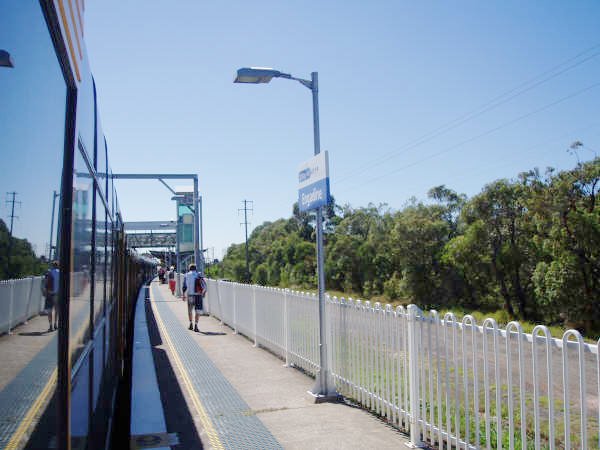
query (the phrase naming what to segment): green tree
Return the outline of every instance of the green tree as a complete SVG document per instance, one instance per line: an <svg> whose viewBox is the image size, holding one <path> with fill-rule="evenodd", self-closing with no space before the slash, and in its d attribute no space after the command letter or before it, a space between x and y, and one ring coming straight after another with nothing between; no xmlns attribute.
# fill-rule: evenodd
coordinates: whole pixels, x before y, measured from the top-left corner
<svg viewBox="0 0 600 450"><path fill-rule="evenodd" d="M600 184L600 157L589 162L579 163L575 169L555 174L549 170L545 182L536 182L534 191L535 195L531 207L539 237L537 241L543 253L543 258L537 264L533 278L537 297L545 318L549 320L558 318L571 325L588 331L600 329L600 313L598 303L600 296L600 209L597 201Z"/></svg>
<svg viewBox="0 0 600 450"><path fill-rule="evenodd" d="M37 258L30 243L25 239L12 238L4 221L0 219L0 280L12 279L35 275L40 275L44 273L47 268L45 259L41 258Z"/></svg>
<svg viewBox="0 0 600 450"><path fill-rule="evenodd" d="M505 180L498 180L486 186L481 193L465 204L462 216L465 228L464 237L448 246L446 253L447 260L455 262L460 271L465 277L471 297L477 293L481 296L480 301L499 295L502 300L503 307L511 317L516 317L517 313L523 318L529 318L534 307L531 277L535 266L535 260L530 257L535 253L532 246L532 232L527 215L526 203L528 190L525 183ZM471 298L472 303L478 303L477 299ZM485 275L492 275L487 280Z"/></svg>
<svg viewBox="0 0 600 450"><path fill-rule="evenodd" d="M449 273L442 263L441 258L444 247L454 234L452 222L447 220L447 209L441 205L427 205L414 201L396 215L391 236L392 241L394 264L397 273L401 275L401 294L404 299L421 305L425 307L437 307L450 304L452 290L448 290Z"/></svg>
<svg viewBox="0 0 600 450"><path fill-rule="evenodd" d="M523 173L513 180L497 180L485 186L479 194L469 199L444 186L436 186L428 192L428 203L412 201L399 211L392 211L385 205L356 208L331 205L326 209L324 227L326 283L328 288L366 296L385 295L388 299L416 303L423 307L462 307L482 310L505 309L509 316L525 319L541 319L550 323L563 321L589 331L600 329L600 312L596 302L600 295L600 219L597 199L600 176L600 161L596 158L569 171L559 172L549 171L543 179L537 170ZM250 265L254 282L276 286L316 288L315 215L299 211L296 203L290 218L262 224L253 231L249 239ZM230 246L222 262L213 270L228 278L243 280L245 276L244 245Z"/></svg>

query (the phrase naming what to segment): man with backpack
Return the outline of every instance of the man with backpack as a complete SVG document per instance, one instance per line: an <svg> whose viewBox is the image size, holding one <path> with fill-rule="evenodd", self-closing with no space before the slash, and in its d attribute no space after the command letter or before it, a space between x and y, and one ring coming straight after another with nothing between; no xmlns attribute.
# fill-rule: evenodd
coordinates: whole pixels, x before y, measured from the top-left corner
<svg viewBox="0 0 600 450"><path fill-rule="evenodd" d="M45 301L44 308L47 314L49 322L49 326L48 333L58 329L58 317L57 304L59 285L59 265L58 261L53 261L50 268L46 273L42 282L42 286L45 297ZM54 326L53 323L53 315L54 317Z"/></svg>
<svg viewBox="0 0 600 450"><path fill-rule="evenodd" d="M199 333L198 324L199 318L202 312L203 302L203 298L206 292L206 282L202 276L197 272L195 264L190 264L189 271L185 274L183 284L183 290L184 296L187 296L188 313L189 323L189 329ZM195 310L195 324L192 323L192 310Z"/></svg>

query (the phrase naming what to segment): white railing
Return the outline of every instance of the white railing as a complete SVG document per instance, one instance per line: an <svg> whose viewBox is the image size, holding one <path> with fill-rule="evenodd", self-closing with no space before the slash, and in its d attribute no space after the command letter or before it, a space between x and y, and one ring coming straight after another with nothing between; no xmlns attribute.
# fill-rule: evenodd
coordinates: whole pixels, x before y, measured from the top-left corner
<svg viewBox="0 0 600 450"><path fill-rule="evenodd" d="M44 300L42 293L41 285L43 277L39 276L21 279L0 281L0 334L5 333L11 333L13 328L17 325L25 322L32 317L39 314L43 310Z"/></svg>
<svg viewBox="0 0 600 450"><path fill-rule="evenodd" d="M441 318L434 310L427 314L412 304L407 308L327 297L327 330L330 365L338 392L380 415L397 428L409 433L414 445L426 444L450 448L585 449L600 448L599 420L600 374L599 343L586 344L576 330L568 330L560 340L553 337L545 326L538 326L527 335L516 321L501 330L493 319L487 319L479 326L470 315L459 321L450 313ZM287 364L299 367L314 376L319 369L318 333L318 301L314 295L287 290L212 280L208 280L207 308L210 314L285 360Z"/></svg>

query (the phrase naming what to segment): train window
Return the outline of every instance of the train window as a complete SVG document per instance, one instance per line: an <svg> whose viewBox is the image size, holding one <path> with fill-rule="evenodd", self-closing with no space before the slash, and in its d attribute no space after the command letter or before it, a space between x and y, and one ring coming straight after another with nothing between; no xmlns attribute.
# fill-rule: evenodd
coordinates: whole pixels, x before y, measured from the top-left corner
<svg viewBox="0 0 600 450"><path fill-rule="evenodd" d="M90 72L83 70L81 74L82 79L78 89L77 110L77 131L78 137L86 149L90 157L90 160L93 164L95 160L94 158L95 132L97 125L97 119L95 116L95 90L93 78ZM84 52L84 60L82 64L85 67L87 57Z"/></svg>
<svg viewBox="0 0 600 450"><path fill-rule="evenodd" d="M89 413L90 401L89 394L90 380L89 376L90 366L90 358L85 358L81 359L79 367L77 367L76 374L72 381L71 404L71 444L72 448L86 448L86 443L89 427Z"/></svg>
<svg viewBox="0 0 600 450"><path fill-rule="evenodd" d="M56 438L56 401L54 396L57 376L57 332L53 327L58 323L55 305L64 300L64 294L59 290L61 273L54 269L46 276L53 260L59 260L61 183L64 143L67 88L39 0L23 0L16 2L3 2L0 18L0 48L10 53L14 67L0 67L0 153L2 161L0 168L0 281L0 352L3 362L0 369L0 448L48 448Z"/></svg>
<svg viewBox="0 0 600 450"><path fill-rule="evenodd" d="M104 314L104 304L106 296L107 273L108 235L108 230L107 226L110 214L110 202L107 189L108 181L108 173L106 148L100 120L99 116L97 116L96 157L96 172L98 185L96 215L96 277L95 281L96 287L94 299L94 316L96 324Z"/></svg>
<svg viewBox="0 0 600 450"><path fill-rule="evenodd" d="M107 191L107 174L108 170L107 165L107 150L105 144L100 117L98 113L97 118L97 131L95 152L96 150L95 159L96 163L95 168L98 179L98 186L106 200L108 205L110 205L109 198Z"/></svg>
<svg viewBox="0 0 600 450"><path fill-rule="evenodd" d="M87 150L80 137L74 160L72 218L71 243L71 279L70 302L70 346L72 366L71 423L71 442L73 446L82 446L86 442L89 427L90 405L89 391L91 372L93 365L91 361L92 352L90 312L94 313L92 301L96 293L96 271L92 271L97 262L94 258L94 234L95 228L94 209L102 211L102 202L96 198L93 163L93 156ZM96 240L100 239L96 231Z"/></svg>
<svg viewBox="0 0 600 450"><path fill-rule="evenodd" d="M100 327L95 334L93 354L94 363L93 378L93 402L92 407L94 411L98 408L99 395L101 391L101 384L104 371L104 334L105 330L104 327Z"/></svg>
<svg viewBox="0 0 600 450"><path fill-rule="evenodd" d="M107 310L112 301L113 297L113 270L114 252L113 233L115 216L114 211L114 189L112 177L112 170L111 170L107 160L107 179L108 205L111 215L108 219L107 224L107 271L106 296L105 294L106 302L106 306ZM106 146L106 141L104 141L105 147L108 156L108 150ZM106 314L108 318L108 310Z"/></svg>
<svg viewBox="0 0 600 450"><path fill-rule="evenodd" d="M96 141L95 151L97 185L96 214L96 245L95 268L94 320L97 325L102 317L104 317L104 303L106 296L107 270L107 248L108 242L107 231L107 225L110 213L110 202L107 187L108 183L107 152L100 119L98 112L96 115Z"/></svg>
<svg viewBox="0 0 600 450"><path fill-rule="evenodd" d="M92 237L92 213L94 193L93 186L93 178L88 169L89 157L80 141L79 150L75 152L73 184L71 263L72 265L71 278L70 315L70 348L72 361L74 366L90 337L90 311L91 289L90 283L91 279Z"/></svg>
<svg viewBox="0 0 600 450"><path fill-rule="evenodd" d="M98 325L104 314L104 304L106 277L107 232L106 228L107 224L107 212L103 203L99 192L98 191L96 202L96 218L95 222L96 226L95 264L94 291L93 307L94 309L94 323Z"/></svg>
<svg viewBox="0 0 600 450"><path fill-rule="evenodd" d="M110 303L111 304L113 298L113 263L114 259L113 236L113 222L109 219L107 220L106 237L107 242L106 253L106 282L105 289L106 309ZM108 317L108 312L106 314Z"/></svg>

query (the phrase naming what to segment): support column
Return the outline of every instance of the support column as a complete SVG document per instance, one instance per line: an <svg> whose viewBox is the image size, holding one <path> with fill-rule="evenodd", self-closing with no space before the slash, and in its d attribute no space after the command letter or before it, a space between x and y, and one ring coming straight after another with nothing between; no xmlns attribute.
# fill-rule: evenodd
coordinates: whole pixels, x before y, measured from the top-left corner
<svg viewBox="0 0 600 450"><path fill-rule="evenodd" d="M176 283L176 295L181 298L182 294L181 281L181 274L186 272L182 270L181 266L180 249L180 231L181 225L179 219L179 205L180 207L179 201L176 201L176 254L176 272L177 276Z"/></svg>
<svg viewBox="0 0 600 450"><path fill-rule="evenodd" d="M197 267L198 272L204 277L204 264L202 256L199 248L200 242L199 223L200 209L199 205L198 184L198 179L195 175L193 180L194 184L193 200L194 208L194 261Z"/></svg>

